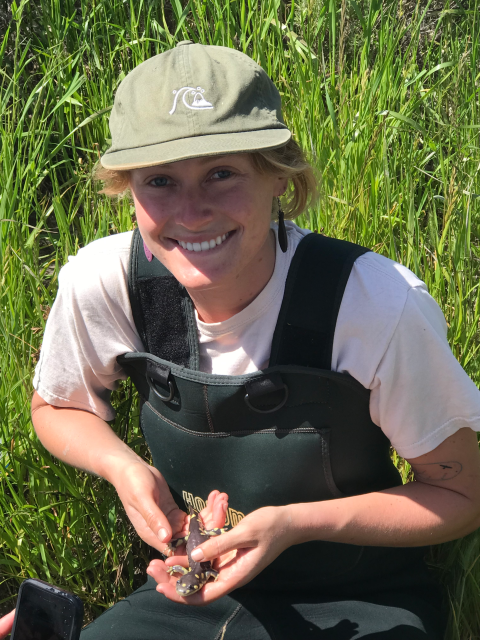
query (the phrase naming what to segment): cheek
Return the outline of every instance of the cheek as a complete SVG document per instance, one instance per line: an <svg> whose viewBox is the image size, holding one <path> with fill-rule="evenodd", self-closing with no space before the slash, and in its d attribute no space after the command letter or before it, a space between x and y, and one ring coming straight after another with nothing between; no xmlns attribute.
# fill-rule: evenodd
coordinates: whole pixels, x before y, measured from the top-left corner
<svg viewBox="0 0 480 640"><path fill-rule="evenodd" d="M272 206L272 200L267 194L255 193L247 194L243 192L230 199L229 206L226 210L229 211L229 216L243 226L249 232L255 233L270 226Z"/></svg>
<svg viewBox="0 0 480 640"><path fill-rule="evenodd" d="M143 235L148 235L152 233L165 223L164 216L161 209L157 203L153 203L146 199L139 199L134 197L136 219L139 227Z"/></svg>

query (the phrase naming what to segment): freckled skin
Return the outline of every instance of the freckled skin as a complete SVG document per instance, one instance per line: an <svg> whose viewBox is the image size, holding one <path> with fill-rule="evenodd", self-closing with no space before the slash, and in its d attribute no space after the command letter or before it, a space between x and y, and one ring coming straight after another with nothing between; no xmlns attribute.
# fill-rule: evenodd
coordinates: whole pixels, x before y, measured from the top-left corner
<svg viewBox="0 0 480 640"><path fill-rule="evenodd" d="M205 530L198 513L190 506L190 516L189 533L185 538L174 541L170 546L172 548L178 546L186 541L186 550L189 562L189 570L179 565L172 566L168 570L169 574L180 573L184 575L177 581L176 588L176 592L180 595L185 597L197 592L206 584L210 577L217 579L218 572L213 569L210 561L197 562L192 559L191 554L193 550L207 540L213 535L219 535L227 530L225 529L214 529L210 531Z"/></svg>

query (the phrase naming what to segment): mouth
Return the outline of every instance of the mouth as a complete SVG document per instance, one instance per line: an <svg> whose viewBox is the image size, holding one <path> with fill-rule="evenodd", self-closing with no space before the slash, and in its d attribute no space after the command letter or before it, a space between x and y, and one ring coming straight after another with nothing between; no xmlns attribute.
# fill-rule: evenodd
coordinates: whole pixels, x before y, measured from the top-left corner
<svg viewBox="0 0 480 640"><path fill-rule="evenodd" d="M219 235L211 239L200 242L187 242L180 240L174 240L180 247L188 252L207 252L212 250L223 244L225 241L235 233L235 231L230 231L222 235Z"/></svg>

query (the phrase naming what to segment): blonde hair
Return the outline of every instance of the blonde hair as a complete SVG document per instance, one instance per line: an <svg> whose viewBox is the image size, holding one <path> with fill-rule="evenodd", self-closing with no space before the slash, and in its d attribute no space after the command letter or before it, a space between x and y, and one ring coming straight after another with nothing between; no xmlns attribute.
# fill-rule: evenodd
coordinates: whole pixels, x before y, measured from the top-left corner
<svg viewBox="0 0 480 640"><path fill-rule="evenodd" d="M293 219L300 215L307 207L315 204L318 198L317 182L313 168L307 161L301 147L291 138L285 145L278 148L248 153L256 170L261 173L267 173L288 178L289 182L284 208L285 218ZM99 165L94 172L95 180L103 181L104 185L100 193L110 196L125 196L129 190L130 170L110 170ZM275 217L279 207L274 207Z"/></svg>

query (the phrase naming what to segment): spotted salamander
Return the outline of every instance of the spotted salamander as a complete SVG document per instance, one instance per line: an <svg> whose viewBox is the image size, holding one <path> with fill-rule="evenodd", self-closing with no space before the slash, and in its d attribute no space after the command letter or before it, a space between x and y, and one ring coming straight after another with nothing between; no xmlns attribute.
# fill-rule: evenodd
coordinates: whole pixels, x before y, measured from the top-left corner
<svg viewBox="0 0 480 640"><path fill-rule="evenodd" d="M177 539L168 544L168 548L164 555L172 555L174 549L182 544L186 544L186 550L189 562L189 569L179 565L175 565L167 569L169 574L179 573L183 576L177 580L176 587L176 592L180 595L185 597L197 592L206 584L208 580L212 577L216 580L218 576L218 572L213 569L210 561L197 562L192 559L191 554L193 550L211 537L226 532L229 528L215 528L211 530L205 530L200 514L191 507L189 507L190 515L189 532L185 537Z"/></svg>

